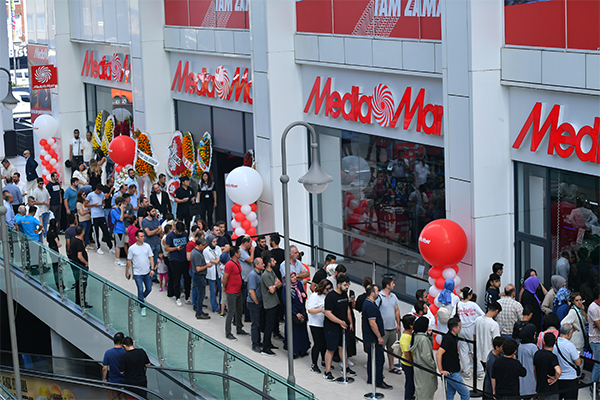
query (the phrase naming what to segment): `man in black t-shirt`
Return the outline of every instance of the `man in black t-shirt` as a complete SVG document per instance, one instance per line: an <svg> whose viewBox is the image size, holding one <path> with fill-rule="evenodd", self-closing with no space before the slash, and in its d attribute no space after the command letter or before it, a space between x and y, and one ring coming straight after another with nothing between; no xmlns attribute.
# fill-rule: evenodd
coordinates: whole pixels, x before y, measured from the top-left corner
<svg viewBox="0 0 600 400"><path fill-rule="evenodd" d="M124 375L124 384L143 387L147 387L146 367L151 365L148 357L146 353L143 349L135 349L132 337L126 337L123 341L123 346L126 351L121 357L119 368L120 373ZM126 387L126 389L142 397L147 398L147 393L145 390Z"/></svg>
<svg viewBox="0 0 600 400"><path fill-rule="evenodd" d="M61 186L58 180L58 174L55 172L51 174L51 180L46 186L47 191L50 195L50 211L54 214L54 218L57 220L60 231L60 224L62 213L62 206L63 201L61 193Z"/></svg>
<svg viewBox="0 0 600 400"><path fill-rule="evenodd" d="M437 365L440 373L450 379L445 379L446 387L447 399L453 399L456 392L458 392L462 400L468 400L470 397L469 391L465 385L461 375L461 369L458 350L458 341L457 337L461 330L461 323L460 318L456 317L448 319L448 333L444 336L436 357Z"/></svg>
<svg viewBox="0 0 600 400"><path fill-rule="evenodd" d="M383 341L384 327L383 320L379 308L375 303L379 295L379 288L375 285L367 285L365 293L367 297L363 305L363 326L363 337L365 344L369 344L367 367L368 384L372 383L372 351L370 346L371 342L376 344L375 351L375 365L376 363L375 379L377 387L388 389L392 389L392 386L383 381L383 374L384 358L383 349L384 339Z"/></svg>
<svg viewBox="0 0 600 400"><path fill-rule="evenodd" d="M331 372L331 368L334 352L338 349L340 358L343 359L343 336L342 331L346 329L354 330L347 292L349 287L349 278L344 275L337 282L337 287L326 296L325 301L325 310L324 329L327 348L325 359L326 370L322 378L331 381L335 380ZM347 375L352 376L357 375L354 371L347 367L346 369ZM347 333L346 340L350 336Z"/></svg>
<svg viewBox="0 0 600 400"><path fill-rule="evenodd" d="M488 286L484 295L484 300L485 310L487 313L489 305L494 303L498 301L500 297L499 290L501 282L500 277L494 273L490 275L487 283L487 287Z"/></svg>
<svg viewBox="0 0 600 400"><path fill-rule="evenodd" d="M553 353L553 349L556 342L556 338L552 332L546 332L543 338L543 349L539 350L535 353L533 362L534 368L534 374L537 382L536 387L536 391L539 400L553 400L559 398L557 381L562 373L557 356Z"/></svg>
<svg viewBox="0 0 600 400"><path fill-rule="evenodd" d="M512 339L507 339L502 346L502 351L504 355L496 360L492 368L491 376L493 391L497 398L504 398L519 397L520 393L520 386L519 377L526 377L527 371L516 358L517 354L518 345L516 341Z"/></svg>
<svg viewBox="0 0 600 400"><path fill-rule="evenodd" d="M89 270L88 256L86 249L84 235L85 237L85 228L81 225L76 226L76 236L70 240L69 253L69 259L80 268L73 268L73 272L75 281L76 293L76 304L89 309L94 308L85 302L85 296L87 284L87 274L85 271Z"/></svg>
<svg viewBox="0 0 600 400"><path fill-rule="evenodd" d="M325 259L325 263L322 268L319 268L315 273L312 280L310 290L315 293L317 285L323 280L327 278L327 274L326 270L327 266L333 263L336 263L336 256L332 254L328 254Z"/></svg>
<svg viewBox="0 0 600 400"><path fill-rule="evenodd" d="M177 203L177 218L185 222L186 230L190 228L192 218L191 211L191 206L195 200L192 189L190 187L190 178L185 176L180 178L181 183L180 187L176 189L174 201Z"/></svg>

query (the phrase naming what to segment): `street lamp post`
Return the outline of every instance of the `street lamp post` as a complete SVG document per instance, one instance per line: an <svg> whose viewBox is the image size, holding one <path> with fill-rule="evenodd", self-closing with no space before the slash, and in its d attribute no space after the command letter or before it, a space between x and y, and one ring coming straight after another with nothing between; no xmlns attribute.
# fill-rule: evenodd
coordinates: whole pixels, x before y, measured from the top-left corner
<svg viewBox="0 0 600 400"><path fill-rule="evenodd" d="M17 340L13 299L10 266L10 253L8 241L9 239L6 218L7 209L3 201L0 204L0 239L2 242L2 248L3 254L6 292L9 328L10 334L13 368L15 379L15 386L16 396L18 400L22 400L21 384ZM8 74L8 94L1 102L7 109L12 110L17 106L18 100L12 95L12 85L10 73L6 68L0 67L0 69ZM2 182L0 178L0 195L2 192Z"/></svg>
<svg viewBox="0 0 600 400"><path fill-rule="evenodd" d="M285 265L286 276L285 277L286 288L285 292L286 306L286 340L288 348L288 383L295 384L293 357L293 332L291 296L290 261L289 234L289 217L288 190L289 176L287 175L286 146L286 139L289 132L294 126L304 126L310 133L312 141L311 143L312 153L312 164L306 174L299 178L298 182L303 184L305 189L312 194L319 194L325 191L334 178L324 172L319 164L317 139L316 134L312 126L306 122L296 121L287 126L282 135L281 141L282 167L282 174L279 181L282 183L283 210Z"/></svg>

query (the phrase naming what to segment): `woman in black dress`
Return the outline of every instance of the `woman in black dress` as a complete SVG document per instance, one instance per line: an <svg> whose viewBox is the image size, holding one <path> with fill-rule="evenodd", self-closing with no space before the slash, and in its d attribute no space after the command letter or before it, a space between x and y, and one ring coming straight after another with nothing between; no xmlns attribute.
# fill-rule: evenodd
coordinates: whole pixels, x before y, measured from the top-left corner
<svg viewBox="0 0 600 400"><path fill-rule="evenodd" d="M214 183L211 178L209 172L204 172L198 187L198 197L197 201L200 205L200 219L203 219L207 224L210 229L213 223L212 214L217 205L217 198L216 191L214 187Z"/></svg>

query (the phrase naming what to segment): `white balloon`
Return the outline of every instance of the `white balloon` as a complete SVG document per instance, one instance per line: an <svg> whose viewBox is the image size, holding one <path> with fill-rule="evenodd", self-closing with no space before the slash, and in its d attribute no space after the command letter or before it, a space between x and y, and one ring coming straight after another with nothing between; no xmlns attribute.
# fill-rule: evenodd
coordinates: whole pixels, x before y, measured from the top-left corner
<svg viewBox="0 0 600 400"><path fill-rule="evenodd" d="M460 285L462 281L460 277L457 274L454 278L455 284L455 288L458 288Z"/></svg>
<svg viewBox="0 0 600 400"><path fill-rule="evenodd" d="M444 279L454 279L454 278L456 275L456 271L452 268L451 267L443 270L442 275Z"/></svg>
<svg viewBox="0 0 600 400"><path fill-rule="evenodd" d="M437 280L431 277L429 277L428 280L430 284L430 285L435 286L435 281Z"/></svg>
<svg viewBox="0 0 600 400"><path fill-rule="evenodd" d="M54 143L55 145L56 140L53 138L49 138L51 139L47 139L47 142L51 147Z"/></svg>
<svg viewBox="0 0 600 400"><path fill-rule="evenodd" d="M437 297L439 295L440 291L435 285L432 285L429 290L429 295L430 293L433 297Z"/></svg>
<svg viewBox="0 0 600 400"><path fill-rule="evenodd" d="M364 249L365 248L366 248L367 243L365 242L367 241L363 241L360 245L360 247Z"/></svg>
<svg viewBox="0 0 600 400"><path fill-rule="evenodd" d="M436 338L437 343L441 345L441 344L443 337L442 335L438 334L437 333Z"/></svg>
<svg viewBox="0 0 600 400"><path fill-rule="evenodd" d="M49 139L53 137L57 130L58 126L58 122L51 115L44 114L37 117L33 125L33 131L39 138L44 139Z"/></svg>
<svg viewBox="0 0 600 400"><path fill-rule="evenodd" d="M231 225L234 230L237 228L241 227L240 221L239 223L237 220L233 219L232 218Z"/></svg>
<svg viewBox="0 0 600 400"><path fill-rule="evenodd" d="M235 203L245 205L251 204L257 201L262 193L263 187L263 183L262 178L257 171L249 167L242 166L235 169L229 173L226 182L226 192L230 199Z"/></svg>
<svg viewBox="0 0 600 400"><path fill-rule="evenodd" d="M253 227L257 227L258 225L258 220L256 219L252 221L251 222L251 226Z"/></svg>
<svg viewBox="0 0 600 400"><path fill-rule="evenodd" d="M246 233L244 229L240 226L234 230L234 233L239 237L243 236Z"/></svg>
<svg viewBox="0 0 600 400"><path fill-rule="evenodd" d="M53 157L49 154L44 155L43 157L46 161L50 161L52 158Z"/></svg>
<svg viewBox="0 0 600 400"><path fill-rule="evenodd" d="M353 210L359 206L359 201L355 199L354 199L349 202L349 207L352 211Z"/></svg>
<svg viewBox="0 0 600 400"><path fill-rule="evenodd" d="M361 247L360 247L355 251L355 255L361 257L362 255L363 257L365 253L365 249Z"/></svg>
<svg viewBox="0 0 600 400"><path fill-rule="evenodd" d="M52 146L51 144L51 148L55 150L55 152L58 148L58 144L55 142Z"/></svg>
<svg viewBox="0 0 600 400"><path fill-rule="evenodd" d="M250 206L246 204L241 206L240 210L244 215L248 215L252 210Z"/></svg>
<svg viewBox="0 0 600 400"><path fill-rule="evenodd" d="M57 159L52 159L49 161L52 166L56 166L58 163Z"/></svg>
<svg viewBox="0 0 600 400"><path fill-rule="evenodd" d="M43 157L49 153L44 149L41 149L40 152L40 157Z"/></svg>
<svg viewBox="0 0 600 400"><path fill-rule="evenodd" d="M257 218L256 213L254 212L250 212L250 213L246 215L246 219L250 221L251 222L256 220Z"/></svg>

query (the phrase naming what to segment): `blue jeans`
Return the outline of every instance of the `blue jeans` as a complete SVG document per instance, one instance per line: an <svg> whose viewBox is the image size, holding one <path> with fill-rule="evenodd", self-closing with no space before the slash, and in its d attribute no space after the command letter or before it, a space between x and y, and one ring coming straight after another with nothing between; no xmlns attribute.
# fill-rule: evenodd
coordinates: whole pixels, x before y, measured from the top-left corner
<svg viewBox="0 0 600 400"><path fill-rule="evenodd" d="M455 396L456 392L458 392L462 400L467 400L471 397L468 389L465 385L460 372L455 372L447 376L448 379L445 380L446 384L446 396L447 400L453 400Z"/></svg>
<svg viewBox="0 0 600 400"><path fill-rule="evenodd" d="M151 248L153 253L154 263L156 267L159 253L162 249L162 248L161 244L159 244L153 247L151 245Z"/></svg>
<svg viewBox="0 0 600 400"><path fill-rule="evenodd" d="M197 307L197 298L198 292L196 283L194 279L194 273L192 269L189 269L189 274L192 280L191 298L193 307Z"/></svg>
<svg viewBox="0 0 600 400"><path fill-rule="evenodd" d="M152 278L149 273L144 275L134 275L134 279L137 287L138 293L138 298L141 303L141 308L145 307L144 302L145 304L145 299L150 293L152 289ZM145 286L145 291L144 289Z"/></svg>
<svg viewBox="0 0 600 400"><path fill-rule="evenodd" d="M42 223L44 228L43 237L46 238L50 214L51 213L48 212L41 214Z"/></svg>
<svg viewBox="0 0 600 400"><path fill-rule="evenodd" d="M196 295L194 298L194 291L192 291L193 300L196 304L196 315L199 316L203 313L203 301L205 296L206 282L206 275L193 274L192 279L193 277L193 282L194 290L196 290Z"/></svg>
<svg viewBox="0 0 600 400"><path fill-rule="evenodd" d="M213 312L220 312L221 295L222 297L221 288L221 280L218 274L216 280L207 279L208 281L210 292L210 299L211 307ZM218 291L218 300L217 297L217 289Z"/></svg>
<svg viewBox="0 0 600 400"><path fill-rule="evenodd" d="M262 304L256 304L253 302L247 302L247 306L249 310L251 319L251 339L252 347L259 347L261 343L261 337L260 328L261 322Z"/></svg>
<svg viewBox="0 0 600 400"><path fill-rule="evenodd" d="M600 379L600 364L594 363L594 366L592 372L591 378L591 382L598 382ZM593 354L593 359L596 360L600 360L600 343L598 343L590 342L590 346L592 350Z"/></svg>
<svg viewBox="0 0 600 400"><path fill-rule="evenodd" d="M91 221L92 220L89 220L85 221L80 221L79 224L83 226L85 230L85 244L87 247L90 243L91 222Z"/></svg>

